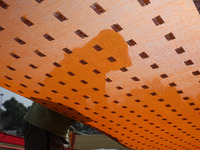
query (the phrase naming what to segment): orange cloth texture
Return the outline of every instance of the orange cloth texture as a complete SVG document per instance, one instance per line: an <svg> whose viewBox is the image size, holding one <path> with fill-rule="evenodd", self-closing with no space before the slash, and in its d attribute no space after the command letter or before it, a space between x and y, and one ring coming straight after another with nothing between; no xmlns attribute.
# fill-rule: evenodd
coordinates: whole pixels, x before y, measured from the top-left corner
<svg viewBox="0 0 200 150"><path fill-rule="evenodd" d="M0 0L0 86L30 99L60 113L94 128L109 136L128 148L145 150L158 149L166 150L170 149L177 150L187 149L196 150L200 149L200 55L200 17L192 0L100 0L92 1L77 0L73 1L61 0L32 0L28 1Z"/></svg>

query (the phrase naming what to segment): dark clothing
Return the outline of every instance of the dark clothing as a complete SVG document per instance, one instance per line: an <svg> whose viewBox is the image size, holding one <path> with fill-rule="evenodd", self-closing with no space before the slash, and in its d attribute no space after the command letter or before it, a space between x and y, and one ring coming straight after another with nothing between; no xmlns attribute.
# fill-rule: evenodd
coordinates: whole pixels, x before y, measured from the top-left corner
<svg viewBox="0 0 200 150"><path fill-rule="evenodd" d="M58 136L48 131L37 127L32 125L27 122L25 122L24 132L25 146L25 150L64 150L64 144L68 144L68 143L65 139L65 138Z"/></svg>
<svg viewBox="0 0 200 150"><path fill-rule="evenodd" d="M67 117L43 106L37 103L34 103L31 107L26 115L25 114L24 120L29 123L35 126L49 131L57 135L65 138L68 130L69 128L75 121L70 118Z"/></svg>
<svg viewBox="0 0 200 150"><path fill-rule="evenodd" d="M65 140L67 132L69 128L75 121L67 117L56 112L41 105L36 103L34 103L31 107L28 112L24 118L25 122L24 132L25 146L25 150L64 150L64 144L67 144L67 141Z"/></svg>

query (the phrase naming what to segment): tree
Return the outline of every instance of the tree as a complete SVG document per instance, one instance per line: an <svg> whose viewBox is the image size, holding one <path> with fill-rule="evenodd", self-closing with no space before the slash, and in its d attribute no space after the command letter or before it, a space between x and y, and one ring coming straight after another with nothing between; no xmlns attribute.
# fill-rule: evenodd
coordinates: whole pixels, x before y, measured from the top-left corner
<svg viewBox="0 0 200 150"><path fill-rule="evenodd" d="M87 135L96 134L102 134L96 130L89 127L77 121L72 125L72 131L75 130L76 130L78 134L89 134Z"/></svg>
<svg viewBox="0 0 200 150"><path fill-rule="evenodd" d="M3 105L5 109L5 110L2 115L5 130L9 130L21 128L23 127L23 118L25 114L27 111L26 107L21 103L19 103L13 96L11 99L4 102Z"/></svg>

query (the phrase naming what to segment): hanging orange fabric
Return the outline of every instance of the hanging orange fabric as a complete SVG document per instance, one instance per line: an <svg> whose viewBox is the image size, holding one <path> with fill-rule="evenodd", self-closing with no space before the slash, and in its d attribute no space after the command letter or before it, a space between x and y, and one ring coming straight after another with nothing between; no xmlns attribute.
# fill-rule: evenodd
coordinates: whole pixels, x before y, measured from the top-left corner
<svg viewBox="0 0 200 150"><path fill-rule="evenodd" d="M101 0L93 1L68 1L64 0L52 1L39 0L23 2L0 0L0 70L0 86L19 94L58 112L94 128L114 139L123 145L132 149L200 149L200 101L200 60L200 36L200 19L199 14L192 0L115 0L105 1Z"/></svg>

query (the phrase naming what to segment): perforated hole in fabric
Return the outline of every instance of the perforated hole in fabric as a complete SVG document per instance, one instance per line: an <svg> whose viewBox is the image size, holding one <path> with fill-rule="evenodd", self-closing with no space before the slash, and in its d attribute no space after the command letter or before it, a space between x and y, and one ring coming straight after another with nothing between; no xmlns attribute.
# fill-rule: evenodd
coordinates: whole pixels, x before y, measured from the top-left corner
<svg viewBox="0 0 200 150"><path fill-rule="evenodd" d="M136 77L132 77L132 80L136 81L140 81L140 79Z"/></svg>
<svg viewBox="0 0 200 150"><path fill-rule="evenodd" d="M11 56L17 59L21 57L19 56L18 55L14 53L10 53Z"/></svg>
<svg viewBox="0 0 200 150"><path fill-rule="evenodd" d="M197 71L193 71L192 73L195 77L196 76L200 75L200 71L198 69Z"/></svg>
<svg viewBox="0 0 200 150"><path fill-rule="evenodd" d="M6 67L12 71L15 71L16 69L10 66L8 66Z"/></svg>
<svg viewBox="0 0 200 150"><path fill-rule="evenodd" d="M150 4L150 0L138 0L138 1L142 7L143 6Z"/></svg>
<svg viewBox="0 0 200 150"><path fill-rule="evenodd" d="M28 26L32 26L34 24L32 22L25 17L21 17L21 21L27 25Z"/></svg>
<svg viewBox="0 0 200 150"><path fill-rule="evenodd" d="M54 16L59 20L62 22L68 19L60 12L58 11L54 13Z"/></svg>
<svg viewBox="0 0 200 150"><path fill-rule="evenodd" d="M9 80L13 80L13 79L7 76L4 77L7 78Z"/></svg>
<svg viewBox="0 0 200 150"><path fill-rule="evenodd" d="M100 47L102 46L96 45L94 47L95 50L100 51L104 48Z"/></svg>
<svg viewBox="0 0 200 150"><path fill-rule="evenodd" d="M38 68L38 67L32 64L29 64L30 67L34 69Z"/></svg>
<svg viewBox="0 0 200 150"><path fill-rule="evenodd" d="M147 53L143 52L138 55L142 56L140 57L144 59L149 57Z"/></svg>
<svg viewBox="0 0 200 150"><path fill-rule="evenodd" d="M175 38L174 34L172 32L167 34L166 33L165 38L169 41L176 39Z"/></svg>
<svg viewBox="0 0 200 150"><path fill-rule="evenodd" d="M132 38L131 40L127 41L127 42L129 46L133 46L137 44Z"/></svg>
<svg viewBox="0 0 200 150"><path fill-rule="evenodd" d="M15 41L22 45L23 45L27 43L18 37L17 37L13 39L15 40Z"/></svg>
<svg viewBox="0 0 200 150"><path fill-rule="evenodd" d="M165 23L161 16L158 16L152 19L155 24L156 26L157 24L157 26Z"/></svg>
<svg viewBox="0 0 200 150"><path fill-rule="evenodd" d="M40 3L44 1L45 0L36 0L36 2Z"/></svg>
<svg viewBox="0 0 200 150"><path fill-rule="evenodd" d="M47 56L38 50L33 51L39 56L42 57L44 57Z"/></svg>
<svg viewBox="0 0 200 150"><path fill-rule="evenodd" d="M0 43L0 70L0 86L19 94L58 112L85 124L105 134L128 148L146 150L166 150L170 149L177 150L183 149L200 150L200 101L200 60L200 44L199 40L200 31L199 14L192 0L148 0L106 1L100 0L94 1L57 1L37 0L20 2L16 1L0 0Z"/></svg>
<svg viewBox="0 0 200 150"><path fill-rule="evenodd" d="M73 52L67 48L63 48L63 51L67 53L67 54L71 54Z"/></svg>
<svg viewBox="0 0 200 150"><path fill-rule="evenodd" d="M106 11L102 8L103 7L98 4L99 3L94 3L94 4L90 6L96 13L100 15L101 14L105 12Z"/></svg>
<svg viewBox="0 0 200 150"><path fill-rule="evenodd" d="M75 30L75 32L79 37L84 38L88 37L84 32L78 29L76 32Z"/></svg>
<svg viewBox="0 0 200 150"><path fill-rule="evenodd" d="M5 2L1 0L0 1L0 6L5 9L7 9L9 5Z"/></svg>
<svg viewBox="0 0 200 150"><path fill-rule="evenodd" d="M0 26L0 31L4 30L4 28Z"/></svg>
<svg viewBox="0 0 200 150"><path fill-rule="evenodd" d="M56 40L54 38L47 33L46 33L42 36L45 38L50 41Z"/></svg>
<svg viewBox="0 0 200 150"><path fill-rule="evenodd" d="M122 30L123 30L121 26L118 24L114 24L111 26L114 31L118 32Z"/></svg>
<svg viewBox="0 0 200 150"><path fill-rule="evenodd" d="M186 51L182 48L184 47L180 47L174 50L178 53L176 54L181 54L185 52Z"/></svg>

